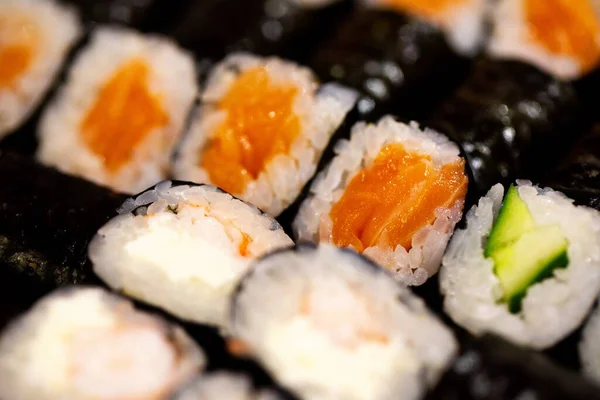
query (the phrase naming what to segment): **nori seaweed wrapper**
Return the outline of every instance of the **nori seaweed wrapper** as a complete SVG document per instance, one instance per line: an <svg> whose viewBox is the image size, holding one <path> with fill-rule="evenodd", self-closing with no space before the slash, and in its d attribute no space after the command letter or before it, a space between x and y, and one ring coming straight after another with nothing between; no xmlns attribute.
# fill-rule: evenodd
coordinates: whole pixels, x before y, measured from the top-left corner
<svg viewBox="0 0 600 400"><path fill-rule="evenodd" d="M335 80L362 93L361 108L366 119L373 121L385 113L389 113L404 119L420 119L439 101L451 94L452 90L466 77L470 64L468 60L459 56L450 48L443 31L424 20L394 11L361 8L357 10L339 26L335 33L319 47L318 51L310 58L308 63L323 81Z"/></svg>
<svg viewBox="0 0 600 400"><path fill-rule="evenodd" d="M588 206L600 210L600 123L593 127L591 131L580 139L571 150L568 156L552 171L549 174L543 182L543 186L548 186L563 193L574 200L578 204Z"/></svg>
<svg viewBox="0 0 600 400"><path fill-rule="evenodd" d="M198 58L221 59L229 53L237 51L246 51L261 55L274 55L300 61L352 7L351 0L334 0L330 4L319 7L310 7L304 6L293 0L202 0L190 8L186 18L182 19L178 27L171 32L173 37L182 45L195 53Z"/></svg>
<svg viewBox="0 0 600 400"><path fill-rule="evenodd" d="M600 399L600 388L575 372L566 370L552 363L542 354L520 348L495 336L485 336L477 339L466 335L461 339L461 354L441 379L437 386L431 390L426 399L431 400L492 400L559 399L563 400L572 399Z"/></svg>
<svg viewBox="0 0 600 400"><path fill-rule="evenodd" d="M491 186L499 182L506 184L517 178L538 179L564 152L580 131L580 102L572 84L560 81L530 65L515 61L483 58L478 60L470 77L427 121L426 125L447 135L461 146L472 172L472 189L469 195L477 197L484 195Z"/></svg>
<svg viewBox="0 0 600 400"><path fill-rule="evenodd" d="M0 153L0 174L2 181L0 188L0 280L8 282L7 276L21 278L33 286L40 285L50 288L65 284L92 283L98 282L93 273L87 256L88 244L98 229L115 214L116 210L128 196L116 193L87 181L65 175L53 169L38 164L32 159L8 153Z"/></svg>

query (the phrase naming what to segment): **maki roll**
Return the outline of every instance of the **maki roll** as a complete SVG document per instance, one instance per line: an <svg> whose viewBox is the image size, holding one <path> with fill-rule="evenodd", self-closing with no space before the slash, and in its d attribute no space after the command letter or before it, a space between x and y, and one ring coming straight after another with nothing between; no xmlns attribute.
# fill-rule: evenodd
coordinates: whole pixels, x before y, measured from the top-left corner
<svg viewBox="0 0 600 400"><path fill-rule="evenodd" d="M518 344L537 349L548 348L564 338L581 324L589 312L600 289L600 215L594 210L576 205L561 193L548 188L538 188L525 180L510 186L505 195L502 185L495 185L466 216L467 228L456 232L445 255L440 273L440 289L444 297L444 309L456 323L476 335L491 331Z"/></svg>
<svg viewBox="0 0 600 400"><path fill-rule="evenodd" d="M329 36L310 58L309 64L324 81L336 80L361 92L360 109L366 119L373 120L386 113L390 113L408 120L421 118L438 102L447 96L466 75L469 68L469 58L478 51L484 39L483 24L487 0L418 1L404 0L362 0L363 4Z"/></svg>
<svg viewBox="0 0 600 400"><path fill-rule="evenodd" d="M81 27L77 15L73 9L64 6L52 0L3 0L0 4L0 139L20 126L40 103L56 77L69 51L81 34Z"/></svg>
<svg viewBox="0 0 600 400"><path fill-rule="evenodd" d="M460 157L458 147L444 136L428 129L422 130L414 123L407 125L385 116L378 124L359 123L353 128L351 139L338 142L335 156L325 170L317 176L294 222L294 229L298 239L333 243L340 247L349 247L376 261L393 272L397 279L409 285L421 285L438 271L446 246L455 226L461 219L468 183L464 159Z"/></svg>
<svg viewBox="0 0 600 400"><path fill-rule="evenodd" d="M277 400L282 399L279 395L274 392L267 390L256 390L252 387L252 383L246 376L227 372L219 371L200 376L200 377L183 389L173 400L220 400L224 399L229 400Z"/></svg>
<svg viewBox="0 0 600 400"><path fill-rule="evenodd" d="M70 71L66 82L45 112L40 123L38 133L40 144L37 156L42 163L53 166L64 172L82 177L120 191L134 193L166 177L169 169L170 154L180 136L197 91L194 60L168 39L155 36L145 36L126 29L102 27L95 31L89 45L80 53Z"/></svg>
<svg viewBox="0 0 600 400"><path fill-rule="evenodd" d="M396 283L387 272L355 253L326 244L318 246L300 244L296 248L273 253L257 261L252 270L240 284L233 301L232 314L232 332L282 385L302 398L317 399L417 399L436 382L457 351L457 344L451 332L428 311L420 299L412 295L408 289Z"/></svg>
<svg viewBox="0 0 600 400"><path fill-rule="evenodd" d="M185 320L225 327L231 294L242 275L246 273L253 259L271 250L292 245L292 241L283 231L276 221L256 208L211 185L198 185L165 181L127 201L121 207L117 216L100 229L90 244L89 255L97 275L112 288L123 292L132 297L162 308Z"/></svg>
<svg viewBox="0 0 600 400"><path fill-rule="evenodd" d="M194 4L173 31L172 36L185 47L191 50L198 58L221 59L231 52L251 52L265 56L278 55L285 58L301 61L336 24L336 22L348 13L352 6L352 0L203 0Z"/></svg>
<svg viewBox="0 0 600 400"><path fill-rule="evenodd" d="M314 174L321 156L331 138L355 103L356 95L351 91L334 84L320 86L310 70L277 58L262 58L247 54L233 54L215 66L211 72L202 95L202 102L193 119L188 133L181 146L175 168L176 179L213 184L244 200L252 203L273 216L277 216L298 197L302 189Z"/></svg>
<svg viewBox="0 0 600 400"><path fill-rule="evenodd" d="M583 372L586 376L598 383L600 383L600 342L598 338L600 334L600 312L598 307L592 314L582 331L582 338L579 347L579 356L581 361Z"/></svg>
<svg viewBox="0 0 600 400"><path fill-rule="evenodd" d="M25 314L10 325L0 338L0 398L16 400L95 399L133 399L146 400L165 399L197 374L203 368L205 361L203 353L181 329L151 315L135 310L131 303L99 288L74 288L55 292L39 301Z"/></svg>
<svg viewBox="0 0 600 400"><path fill-rule="evenodd" d="M96 282L87 257L88 244L96 231L114 215L116 209L126 200L127 196L116 193L85 180L65 175L53 169L38 164L32 158L0 152L0 204L0 286L13 286L18 276L23 294L34 298L59 285Z"/></svg>
<svg viewBox="0 0 600 400"><path fill-rule="evenodd" d="M581 77L600 63L600 20L598 16L600 9L598 3L592 0L571 0L567 2L560 0L500 0L493 9L492 18L493 30L487 52L494 58L513 59L533 65L547 73L560 79L569 80Z"/></svg>

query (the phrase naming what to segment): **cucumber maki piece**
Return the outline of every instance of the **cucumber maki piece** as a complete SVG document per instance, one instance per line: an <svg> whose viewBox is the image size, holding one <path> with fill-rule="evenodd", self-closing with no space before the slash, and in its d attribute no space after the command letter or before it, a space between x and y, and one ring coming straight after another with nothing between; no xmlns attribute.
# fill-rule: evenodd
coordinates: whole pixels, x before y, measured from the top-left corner
<svg viewBox="0 0 600 400"><path fill-rule="evenodd" d="M525 203L519 196L518 191L514 185L510 185L505 197L497 218L488 238L484 251L484 255L489 258L496 249L505 246L515 241L524 233L534 228L535 224L534 220Z"/></svg>
<svg viewBox="0 0 600 400"><path fill-rule="evenodd" d="M563 234L559 225L547 225L532 230L521 235L514 243L496 250L492 253L491 257L494 261L495 267L494 271L499 280L503 290L503 300L507 302L511 312L518 312L521 307L521 302L528 288L533 284L551 276L555 268L567 267L569 261L567 253L568 243Z"/></svg>

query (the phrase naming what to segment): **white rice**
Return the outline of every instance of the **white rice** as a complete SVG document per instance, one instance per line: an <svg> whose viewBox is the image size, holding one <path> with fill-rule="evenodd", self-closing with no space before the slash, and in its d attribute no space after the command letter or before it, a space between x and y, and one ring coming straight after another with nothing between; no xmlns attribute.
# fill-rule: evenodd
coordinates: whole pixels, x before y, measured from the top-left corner
<svg viewBox="0 0 600 400"><path fill-rule="evenodd" d="M232 328L233 333L281 384L303 398L315 400L328 399L360 400L419 399L428 387L434 385L457 351L457 344L451 332L428 311L421 300L411 294L407 288L396 283L389 274L355 253L325 244L317 248L302 245L293 250L278 252L260 260L241 285L234 302Z"/></svg>
<svg viewBox="0 0 600 400"><path fill-rule="evenodd" d="M332 222L329 214L333 205L339 201L351 180L362 170L371 166L383 147L395 143L401 143L407 152L430 155L436 168L459 160L459 148L442 135L429 129L421 131L415 122L408 125L396 121L388 116L383 118L376 124L358 123L352 130L351 139L338 142L335 151L336 155L326 169L317 176L310 189L309 195L300 208L293 225L297 238L301 240L331 242ZM388 250L377 247L370 247L364 250L363 254L394 272L397 279L408 285L421 285L438 271L444 251L456 224L461 220L464 199L459 199L450 209L436 209L436 219L433 224L422 227L412 237L412 247L407 251L402 245L396 245L394 249Z"/></svg>
<svg viewBox="0 0 600 400"><path fill-rule="evenodd" d="M540 225L559 224L569 243L568 252L569 264L567 268L556 269L552 277L530 287L522 303L522 310L517 314L510 313L506 304L498 302L503 294L500 284L493 271L493 260L483 256L483 248L502 203L503 187L498 183L467 214L467 228L456 232L445 255L440 273L440 286L444 299L445 310L456 323L477 335L492 332L518 344L538 349L546 348L556 343L578 327L587 315L600 288L600 215L595 211L585 207L577 207L561 193L546 189L540 189L525 181L520 181L517 186L520 197L526 204L536 223Z"/></svg>
<svg viewBox="0 0 600 400"><path fill-rule="evenodd" d="M163 398L172 394L183 384L189 381L205 366L205 355L180 328L168 325L162 320L135 310L130 302L99 288L80 288L76 289L59 290L37 302L32 309L10 325L0 338L0 398L15 400L49 400L64 399L93 400L128 399L149 400Z"/></svg>
<svg viewBox="0 0 600 400"><path fill-rule="evenodd" d="M256 391L252 386L251 380L242 375L225 372L216 372L199 377L172 400L277 400L281 398L278 395L272 392L265 390Z"/></svg>
<svg viewBox="0 0 600 400"><path fill-rule="evenodd" d="M272 215L277 216L296 199L303 187L315 173L317 164L330 139L356 101L357 96L355 92L335 84L326 85L317 92L318 84L310 70L277 58L262 58L248 54L238 53L229 56L214 68L209 77L202 96L202 103L196 113L188 133L182 144L175 167L175 178L201 183L212 183L208 173L201 165L203 150L207 145L227 116L227 112L218 109L217 104L228 92L240 74L247 70L261 66L266 69L274 85L293 85L301 89L295 99L293 110L300 119L302 124L300 133L291 146L289 154L278 154L270 161L256 179L248 184L243 193L231 193L238 197L253 204Z"/></svg>
<svg viewBox="0 0 600 400"><path fill-rule="evenodd" d="M1 0L0 5L0 19L9 18L13 15L31 22L35 29L33 33L37 37L36 53L31 63L25 72L16 80L12 88L0 88L0 138L17 128L27 119L40 102L56 77L68 52L80 36L82 31L77 15L71 8L59 4L52 0ZM0 52L5 44L10 44L11 32L6 32L0 26Z"/></svg>
<svg viewBox="0 0 600 400"><path fill-rule="evenodd" d="M522 0L499 0L499 4L493 8L493 32L487 49L489 54L498 58L516 59L530 63L552 75L562 79L575 79L580 77L584 72L578 60L566 55L559 55L551 53L542 46L532 39L529 32ZM596 5L596 10L600 10L600 6ZM600 35L597 39L600 47Z"/></svg>
<svg viewBox="0 0 600 400"><path fill-rule="evenodd" d="M463 0L457 5L453 6L442 12L431 22L437 25L443 30L450 45L456 53L466 56L472 56L476 54L484 43L485 35L485 20L490 4L490 0ZM370 6L386 8L395 8L389 4L395 2L392 0L360 0L364 3ZM407 8L406 12L411 14L411 10Z"/></svg>
<svg viewBox="0 0 600 400"><path fill-rule="evenodd" d="M273 218L253 207L212 186L172 186L167 181L125 203L120 210L121 214L102 227L90 244L89 256L94 266L94 270L111 288L123 291L132 297L160 307L185 320L225 327L229 310L230 296L240 278L248 269L252 259L278 248L292 245L292 241ZM244 233L250 238L247 257L241 256L238 250Z"/></svg>
<svg viewBox="0 0 600 400"><path fill-rule="evenodd" d="M198 89L196 81L194 60L192 56L183 51L168 39L157 36L147 36L122 28L101 27L94 32L90 45L80 54L69 73L68 80L46 111L39 127L40 147L38 153L39 160L64 172L84 177L92 181L124 192L135 193L165 178L168 172L171 153L181 133ZM139 58L145 60L150 67L149 90L161 98L162 106L169 118L167 126L154 130L148 134L133 152L130 160L113 175L107 170L101 157L88 148L82 136L80 124L94 105L102 88L121 67L131 60Z"/></svg>

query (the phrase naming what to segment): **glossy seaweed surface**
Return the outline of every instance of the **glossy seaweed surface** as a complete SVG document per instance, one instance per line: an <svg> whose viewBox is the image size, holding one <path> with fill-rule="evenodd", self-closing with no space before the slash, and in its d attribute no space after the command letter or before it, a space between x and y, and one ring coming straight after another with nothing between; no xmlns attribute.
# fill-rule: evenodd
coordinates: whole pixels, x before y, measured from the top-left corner
<svg viewBox="0 0 600 400"><path fill-rule="evenodd" d="M529 65L514 61L484 59L477 62L468 80L458 89L456 93L439 108L428 121L427 125L446 134L460 145L466 156L473 175L473 189L470 194L480 197L494 184L500 182L506 183L517 178L536 179L551 167L575 138L580 129L579 101L573 85L558 80Z"/></svg>
<svg viewBox="0 0 600 400"><path fill-rule="evenodd" d="M365 116L373 119L387 112L406 119L419 119L453 88L466 75L469 63L455 54L449 46L442 31L423 20L396 12L371 9L358 9L339 26L336 32L321 45L308 63L324 81L334 80L360 91L364 97L361 101L361 108Z"/></svg>

